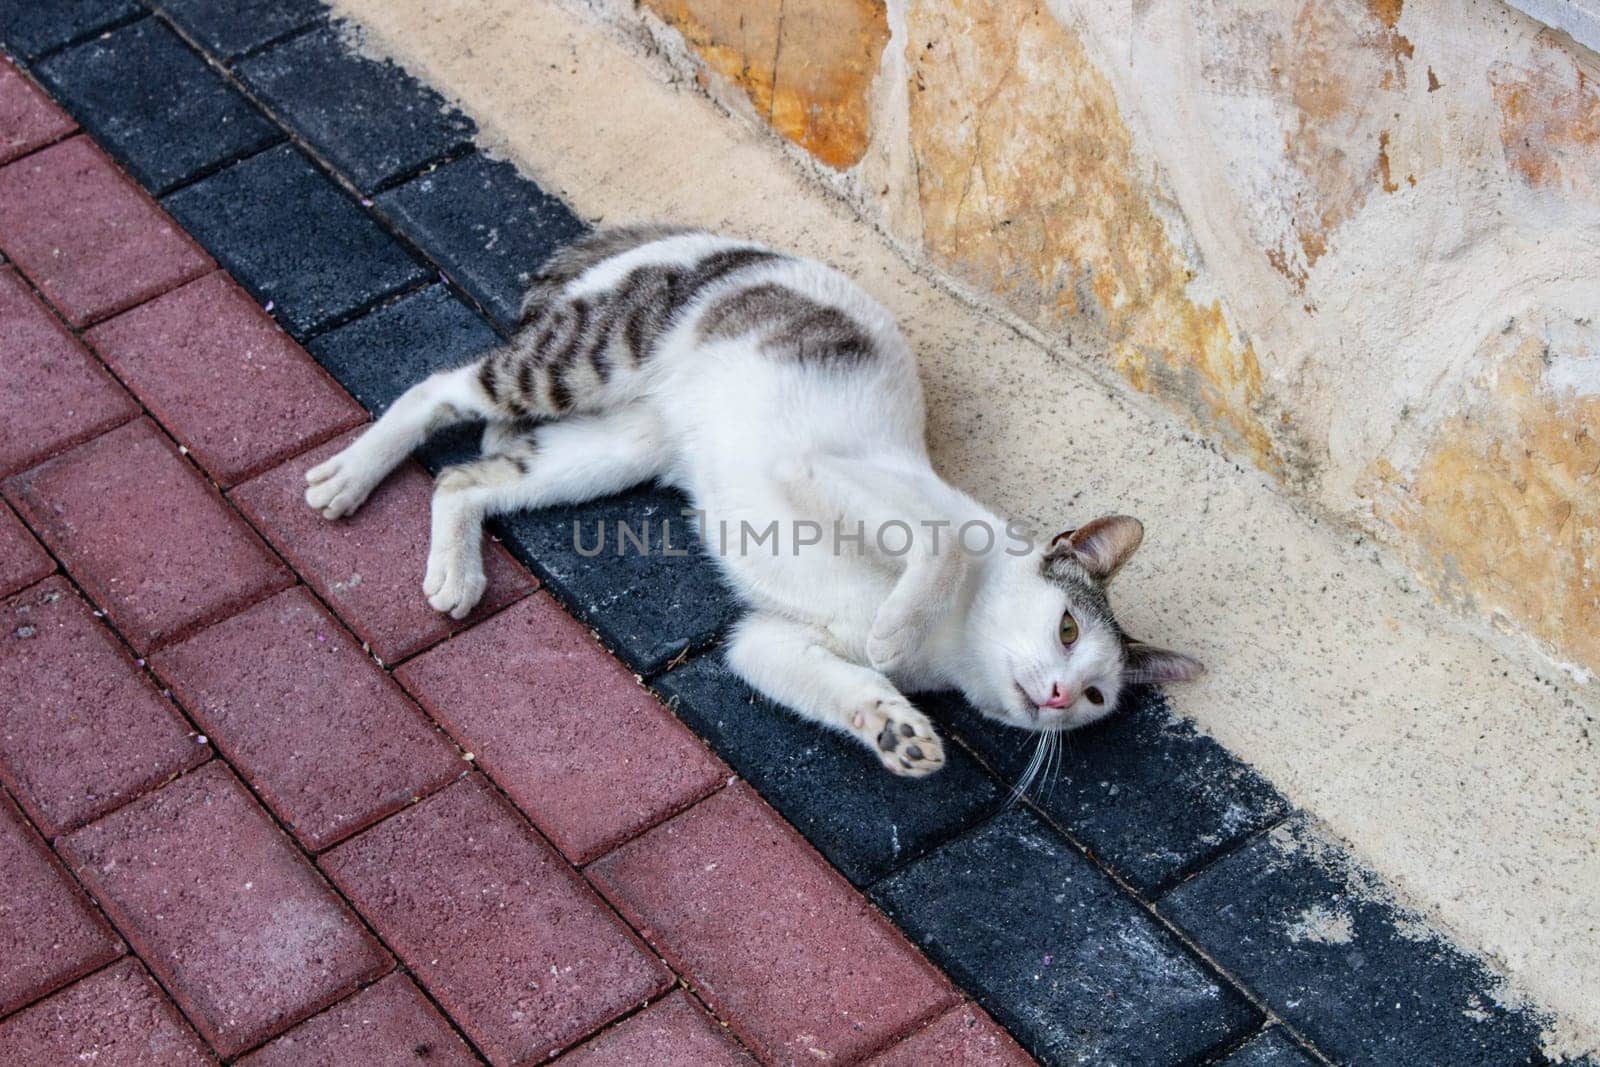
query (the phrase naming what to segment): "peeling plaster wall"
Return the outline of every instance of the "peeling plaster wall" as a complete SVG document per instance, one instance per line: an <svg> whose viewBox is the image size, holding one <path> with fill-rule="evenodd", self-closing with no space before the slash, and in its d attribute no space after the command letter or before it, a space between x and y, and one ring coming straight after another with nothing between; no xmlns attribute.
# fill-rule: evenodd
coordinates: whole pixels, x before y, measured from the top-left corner
<svg viewBox="0 0 1600 1067"><path fill-rule="evenodd" d="M1600 499L1599 410L1577 371L1600 363L1600 104L1594 54L1497 2L1279 4L1198 2L1122 8L1057 2L1055 13L1095 45L1136 140L1188 225L1206 266L1197 273L1260 353L1266 393L1285 415L1269 429L1282 450L1300 446L1302 488L1320 506L1367 527L1394 546L1444 595L1471 611L1532 633L1564 658L1600 668L1600 590L1591 566L1600 532L1594 501Z"/></svg>
<svg viewBox="0 0 1600 1067"><path fill-rule="evenodd" d="M1199 433L1269 473L1315 508L1366 528L1397 549L1450 602L1538 639L1565 660L1600 669L1600 592L1593 567L1600 526L1600 58L1498 0L1301 0L1222 0L1012 3L988 0L648 0L595 0L613 21L644 26L722 102L783 135L816 174L967 291L1006 310L1181 411Z"/></svg>

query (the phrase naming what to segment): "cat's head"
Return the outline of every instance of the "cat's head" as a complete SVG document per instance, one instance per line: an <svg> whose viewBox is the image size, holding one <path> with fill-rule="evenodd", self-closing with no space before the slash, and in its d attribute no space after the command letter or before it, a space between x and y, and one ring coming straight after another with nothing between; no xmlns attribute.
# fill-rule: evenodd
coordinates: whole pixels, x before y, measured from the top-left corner
<svg viewBox="0 0 1600 1067"><path fill-rule="evenodd" d="M965 695L988 717L1033 730L1067 730L1089 724L1112 713L1129 685L1193 680L1204 667L1192 657L1132 640L1119 626L1107 601L1106 586L1141 543L1144 529L1135 518L1110 515L1057 535L1048 546L1001 560L978 589L967 622L970 661Z"/></svg>

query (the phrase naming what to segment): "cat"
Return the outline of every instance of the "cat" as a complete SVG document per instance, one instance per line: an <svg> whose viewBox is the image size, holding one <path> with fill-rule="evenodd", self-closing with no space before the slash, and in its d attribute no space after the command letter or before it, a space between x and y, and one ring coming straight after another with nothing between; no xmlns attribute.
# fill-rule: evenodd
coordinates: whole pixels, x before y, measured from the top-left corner
<svg viewBox="0 0 1600 1067"><path fill-rule="evenodd" d="M933 724L903 693L955 688L989 718L1034 731L1066 731L1108 716L1130 684L1190 680L1204 669L1194 658L1129 639L1112 615L1105 589L1142 540L1142 525L1130 516L1104 516L1038 545L933 471L924 443L924 402L914 357L889 313L838 271L746 241L661 225L595 231L554 255L534 277L514 340L470 365L437 373L411 388L351 445L306 473L306 502L329 520L352 514L384 477L435 431L462 421L486 418L481 459L444 469L437 478L423 591L434 609L462 619L484 593L481 524L490 514L591 500L654 480L683 490L702 517L702 532L778 528L776 540L713 555L747 610L726 644L727 663L754 689L806 718L854 737L894 774L918 778L941 768L946 752Z"/></svg>

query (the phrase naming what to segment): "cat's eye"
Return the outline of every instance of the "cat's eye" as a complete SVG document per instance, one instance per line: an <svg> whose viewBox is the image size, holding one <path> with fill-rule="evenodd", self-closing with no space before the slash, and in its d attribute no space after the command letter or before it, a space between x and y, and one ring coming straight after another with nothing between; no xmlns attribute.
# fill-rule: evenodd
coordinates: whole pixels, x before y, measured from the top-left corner
<svg viewBox="0 0 1600 1067"><path fill-rule="evenodd" d="M1063 614L1060 625L1059 635L1062 645L1071 646L1077 639L1079 635L1078 625L1069 612Z"/></svg>
<svg viewBox="0 0 1600 1067"><path fill-rule="evenodd" d="M1084 696L1088 699L1090 703L1096 706L1102 706L1104 703L1104 697L1101 691L1096 687L1090 687L1084 689Z"/></svg>

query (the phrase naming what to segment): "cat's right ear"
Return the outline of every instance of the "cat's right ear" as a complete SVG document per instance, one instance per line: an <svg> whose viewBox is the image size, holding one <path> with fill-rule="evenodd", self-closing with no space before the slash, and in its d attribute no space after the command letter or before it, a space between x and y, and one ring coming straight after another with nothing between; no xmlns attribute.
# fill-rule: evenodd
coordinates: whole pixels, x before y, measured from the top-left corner
<svg viewBox="0 0 1600 1067"><path fill-rule="evenodd" d="M1142 543L1143 526L1136 518L1124 515L1111 515L1094 519L1083 527L1058 534L1052 541L1049 552L1051 556L1071 555L1094 577L1104 582L1109 580Z"/></svg>

